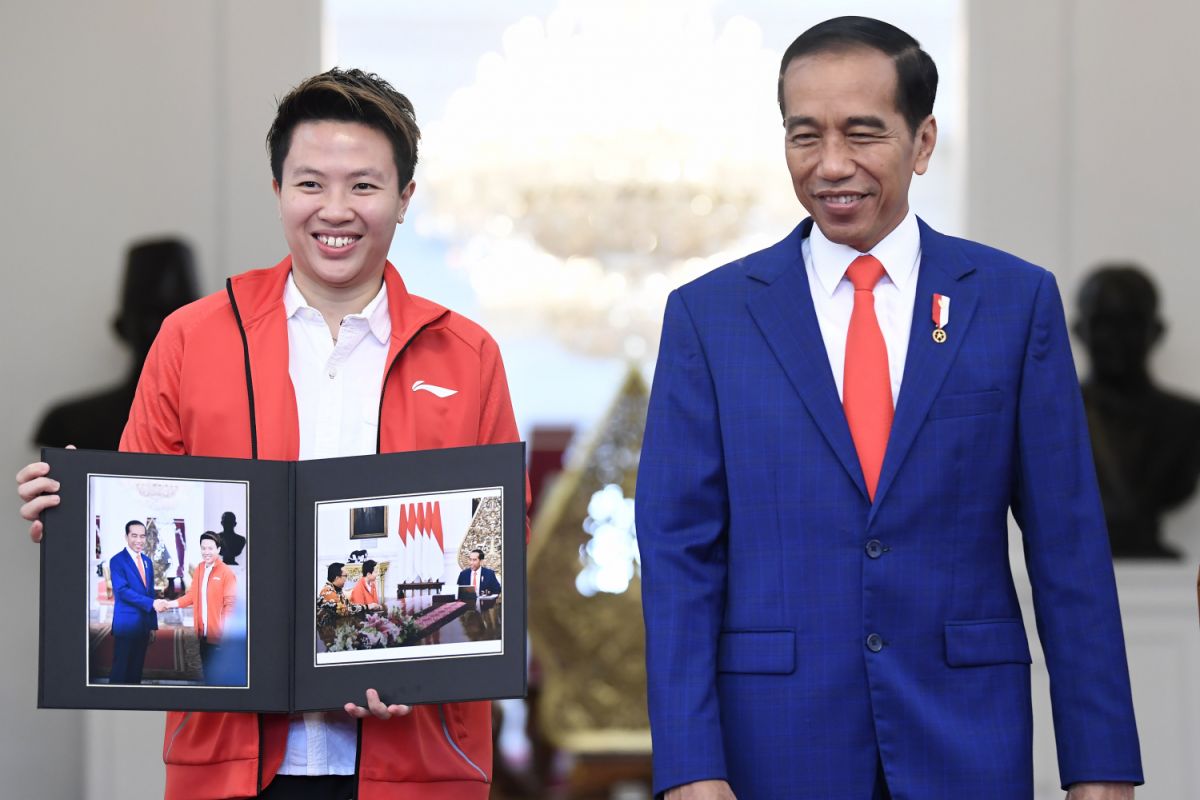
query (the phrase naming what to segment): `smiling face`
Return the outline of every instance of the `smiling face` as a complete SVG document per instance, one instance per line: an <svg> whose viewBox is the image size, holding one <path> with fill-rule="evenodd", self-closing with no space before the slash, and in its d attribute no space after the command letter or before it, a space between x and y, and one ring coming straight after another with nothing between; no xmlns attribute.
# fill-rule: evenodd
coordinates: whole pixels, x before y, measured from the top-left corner
<svg viewBox="0 0 1200 800"><path fill-rule="evenodd" d="M877 50L858 47L817 53L792 60L784 74L782 94L784 103L785 155L797 197L827 238L866 253L893 230L908 214L908 192L913 174L924 174L936 142L936 123L932 115L921 122L914 135L896 105L897 72L891 57Z"/></svg>
<svg viewBox="0 0 1200 800"><path fill-rule="evenodd" d="M126 538L129 549L135 553L139 553L143 552L146 545L147 535L145 527L141 525L130 525L126 534Z"/></svg>
<svg viewBox="0 0 1200 800"><path fill-rule="evenodd" d="M212 565L216 560L218 553L217 543L210 539L202 539L200 543L200 550L203 561L206 565Z"/></svg>
<svg viewBox="0 0 1200 800"><path fill-rule="evenodd" d="M293 275L302 293L312 302L313 296L345 299L364 295L367 302L378 290L396 226L402 220L416 184L412 182L400 187L392 147L384 133L359 123L335 121L311 121L296 125L281 172L281 182L273 184L278 200L284 232L293 260Z"/></svg>

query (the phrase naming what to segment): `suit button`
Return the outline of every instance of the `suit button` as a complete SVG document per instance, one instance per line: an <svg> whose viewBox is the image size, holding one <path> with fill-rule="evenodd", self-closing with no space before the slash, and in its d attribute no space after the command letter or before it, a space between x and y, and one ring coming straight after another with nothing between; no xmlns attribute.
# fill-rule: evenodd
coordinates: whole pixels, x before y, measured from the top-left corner
<svg viewBox="0 0 1200 800"><path fill-rule="evenodd" d="M876 633L872 633L866 637L866 646L871 652L878 653L883 649L884 643L881 636Z"/></svg>
<svg viewBox="0 0 1200 800"><path fill-rule="evenodd" d="M884 548L881 542L875 538L867 542L865 548L866 554L872 559L877 559L884 553Z"/></svg>

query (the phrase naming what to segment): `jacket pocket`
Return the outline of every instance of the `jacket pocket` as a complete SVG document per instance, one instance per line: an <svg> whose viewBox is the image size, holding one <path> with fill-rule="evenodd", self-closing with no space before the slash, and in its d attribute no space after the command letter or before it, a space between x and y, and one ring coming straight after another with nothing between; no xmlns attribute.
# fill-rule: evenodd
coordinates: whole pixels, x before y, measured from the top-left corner
<svg viewBox="0 0 1200 800"><path fill-rule="evenodd" d="M997 412L1002 408L1003 397L1000 390L989 390L985 391L947 395L936 398L928 414L928 419L939 419L957 417L982 415Z"/></svg>
<svg viewBox="0 0 1200 800"><path fill-rule="evenodd" d="M1021 619L991 619L971 621L950 621L945 623L946 660L948 665L954 667L964 667L1011 663L1018 664L1030 664L1032 660L1023 623Z"/></svg>
<svg viewBox="0 0 1200 800"><path fill-rule="evenodd" d="M718 646L717 667L719 672L770 674L789 674L795 671L795 634L794 630L780 629L776 630L727 630L721 632Z"/></svg>

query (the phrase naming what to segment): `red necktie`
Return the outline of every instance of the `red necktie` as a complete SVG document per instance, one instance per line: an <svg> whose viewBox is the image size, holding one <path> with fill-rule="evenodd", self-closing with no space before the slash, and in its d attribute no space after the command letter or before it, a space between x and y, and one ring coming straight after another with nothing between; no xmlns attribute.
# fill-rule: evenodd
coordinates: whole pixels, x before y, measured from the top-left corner
<svg viewBox="0 0 1200 800"><path fill-rule="evenodd" d="M863 472L869 497L874 500L894 412L886 344L875 313L873 289L886 272L881 264L874 256L864 255L853 260L846 273L854 287L854 303L847 336L843 385L843 404L850 430Z"/></svg>
<svg viewBox="0 0 1200 800"><path fill-rule="evenodd" d="M135 555L135 565L139 573L139 575L144 586L147 585L145 573L140 554Z"/></svg>

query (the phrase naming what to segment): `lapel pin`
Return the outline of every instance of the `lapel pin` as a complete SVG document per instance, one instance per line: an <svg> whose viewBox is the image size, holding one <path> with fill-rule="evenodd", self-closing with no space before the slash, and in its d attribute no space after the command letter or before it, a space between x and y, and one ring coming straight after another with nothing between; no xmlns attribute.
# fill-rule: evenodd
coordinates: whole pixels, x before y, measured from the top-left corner
<svg viewBox="0 0 1200 800"><path fill-rule="evenodd" d="M947 334L944 328L949 323L949 313L950 299L947 295L933 294L932 319L936 327L932 333L932 337L935 343L941 344L947 342Z"/></svg>

